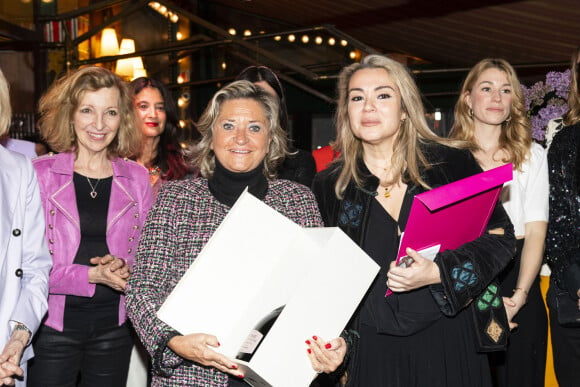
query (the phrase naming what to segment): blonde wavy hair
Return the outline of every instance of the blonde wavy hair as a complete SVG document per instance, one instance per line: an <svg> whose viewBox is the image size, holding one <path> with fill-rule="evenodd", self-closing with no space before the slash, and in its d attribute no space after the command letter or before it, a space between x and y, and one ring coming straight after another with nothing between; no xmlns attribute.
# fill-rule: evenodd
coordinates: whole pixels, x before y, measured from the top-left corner
<svg viewBox="0 0 580 387"><path fill-rule="evenodd" d="M405 66L396 61L385 56L377 55L369 55L359 63L355 63L343 69L340 74L338 84L338 96L336 116L337 134L337 139L332 145L336 151L340 152L340 159L345 167L341 170L335 186L335 193L338 198L342 199L345 190L350 181L354 181L361 188L363 183L361 173L357 167L357 161L363 157L363 150L362 141L356 137L353 133L348 112L350 80L356 72L365 69L384 69L392 79L400 96L402 108L407 117L402 123L394 143L393 154L391 161L393 172L391 184L401 179L406 183L411 183L429 188L428 184L421 178L421 170L431 167L420 147L420 143L431 142L445 142L430 130L426 121L423 104L419 90L411 75Z"/></svg>
<svg viewBox="0 0 580 387"><path fill-rule="evenodd" d="M129 157L139 152L141 147L141 132L137 127L133 99L127 84L117 75L102 67L91 66L75 70L56 80L41 98L39 104L40 117L39 122L40 134L53 150L60 152L76 151L77 140L73 125L74 115L86 92L93 92L103 88L115 88L119 90L119 105L120 125L116 136L106 150L109 157Z"/></svg>
<svg viewBox="0 0 580 387"><path fill-rule="evenodd" d="M269 126L269 140L268 150L263 163L264 175L269 179L275 179L278 166L288 154L287 138L285 130L280 126L278 114L279 110L278 99L247 80L239 80L226 85L214 95L197 123L197 128L202 137L198 144L193 146L186 150L185 154L199 169L203 177L209 178L213 175L215 168L215 154L211 148L213 140L213 130L221 111L222 105L225 101L239 99L250 99L256 101L263 107Z"/></svg>
<svg viewBox="0 0 580 387"><path fill-rule="evenodd" d="M9 85L1 69L0 70L0 138L7 134L9 130L11 121L12 113L9 91Z"/></svg>
<svg viewBox="0 0 580 387"><path fill-rule="evenodd" d="M486 58L477 63L469 72L464 81L454 111L455 120L449 138L463 140L470 144L469 148L473 151L480 149L475 136L475 124L471 110L467 103L466 98L472 91L479 76L485 71L492 68L497 69L504 72L511 87L512 97L512 102L510 110L510 118L502 123L502 128L499 140L499 149L504 151L508 157L502 162L511 162L516 170L520 170L523 163L529 155L532 138L531 127L526 112L523 94L519 80L514 69L506 60L497 58Z"/></svg>
<svg viewBox="0 0 580 387"><path fill-rule="evenodd" d="M564 126L569 126L575 124L580 121L580 77L578 73L580 70L579 59L580 61L580 47L577 47L574 51L571 58L571 79L568 100L569 110L563 117Z"/></svg>

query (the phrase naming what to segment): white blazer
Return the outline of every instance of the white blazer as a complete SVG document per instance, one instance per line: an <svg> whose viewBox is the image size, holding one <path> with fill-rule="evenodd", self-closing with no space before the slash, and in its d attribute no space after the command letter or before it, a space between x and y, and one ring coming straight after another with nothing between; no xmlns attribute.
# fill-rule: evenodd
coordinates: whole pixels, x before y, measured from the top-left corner
<svg viewBox="0 0 580 387"><path fill-rule="evenodd" d="M47 310L48 278L52 263L45 239L45 222L36 175L30 160L25 156L8 150L0 145L0 353L11 335L11 322L19 322L25 324L34 335ZM26 372L26 363L34 354L29 344L22 355L21 366ZM17 385L24 386L25 382L17 381Z"/></svg>

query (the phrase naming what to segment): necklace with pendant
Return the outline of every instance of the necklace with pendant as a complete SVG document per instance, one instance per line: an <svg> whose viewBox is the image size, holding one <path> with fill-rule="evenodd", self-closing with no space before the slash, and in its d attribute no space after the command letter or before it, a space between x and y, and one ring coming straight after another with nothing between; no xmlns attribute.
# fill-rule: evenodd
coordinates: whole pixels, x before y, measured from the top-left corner
<svg viewBox="0 0 580 387"><path fill-rule="evenodd" d="M91 182L90 178L86 177L87 181L89 184L91 188L91 192L89 194L92 199L94 199L96 198L98 193L97 194L96 189L101 179L100 178L98 179L97 180L94 186L93 185Z"/></svg>
<svg viewBox="0 0 580 387"><path fill-rule="evenodd" d="M385 190L383 196L386 198L390 198L391 196L391 186L386 186L380 185L381 188L385 188L383 189Z"/></svg>
<svg viewBox="0 0 580 387"><path fill-rule="evenodd" d="M384 187L385 190L384 195L385 198L390 198L391 194L390 192L390 188L388 187Z"/></svg>

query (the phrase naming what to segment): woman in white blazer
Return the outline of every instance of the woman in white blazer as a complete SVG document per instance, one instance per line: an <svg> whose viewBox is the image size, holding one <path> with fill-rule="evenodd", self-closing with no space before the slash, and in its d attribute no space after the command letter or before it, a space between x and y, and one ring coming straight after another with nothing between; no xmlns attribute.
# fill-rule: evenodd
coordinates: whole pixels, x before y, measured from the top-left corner
<svg viewBox="0 0 580 387"><path fill-rule="evenodd" d="M25 386L26 361L34 356L30 343L32 338L47 310L48 276L52 263L45 239L45 223L36 175L29 159L25 156L8 150L0 146L0 336L0 386L9 385ZM10 100L7 81L0 69L0 138L8 133L11 116Z"/></svg>

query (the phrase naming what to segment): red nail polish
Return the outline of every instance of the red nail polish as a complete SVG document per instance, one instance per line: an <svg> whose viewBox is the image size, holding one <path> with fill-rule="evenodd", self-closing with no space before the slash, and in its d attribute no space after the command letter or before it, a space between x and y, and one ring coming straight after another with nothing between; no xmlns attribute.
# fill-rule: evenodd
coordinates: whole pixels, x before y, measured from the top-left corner
<svg viewBox="0 0 580 387"><path fill-rule="evenodd" d="M307 340L304 342L308 345L309 345L312 343L308 340Z"/></svg>
<svg viewBox="0 0 580 387"><path fill-rule="evenodd" d="M235 364L234 364L230 367L233 369L238 369L237 365Z"/></svg>
<svg viewBox="0 0 580 387"><path fill-rule="evenodd" d="M218 342L217 345L218 347L222 345Z"/></svg>
<svg viewBox="0 0 580 387"><path fill-rule="evenodd" d="M244 378L244 375L242 374L236 375L240 378Z"/></svg>
<svg viewBox="0 0 580 387"><path fill-rule="evenodd" d="M326 345L325 343L325 348L328 349L329 349L333 346L329 343L327 343Z"/></svg>
<svg viewBox="0 0 580 387"><path fill-rule="evenodd" d="M318 341L318 337L316 336L311 337L316 341L317 339Z"/></svg>
<svg viewBox="0 0 580 387"><path fill-rule="evenodd" d="M310 348L307 349L308 354L311 354L312 352Z"/></svg>

